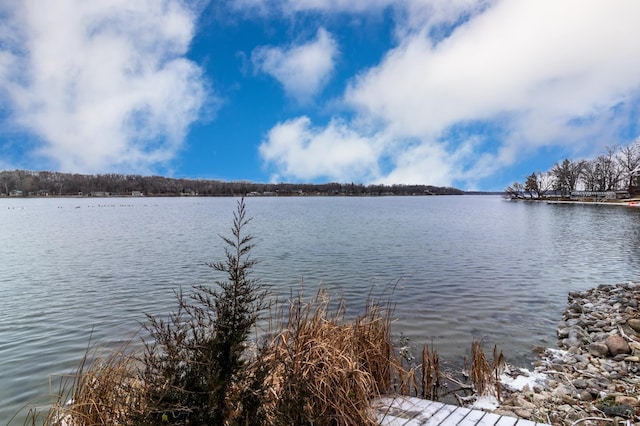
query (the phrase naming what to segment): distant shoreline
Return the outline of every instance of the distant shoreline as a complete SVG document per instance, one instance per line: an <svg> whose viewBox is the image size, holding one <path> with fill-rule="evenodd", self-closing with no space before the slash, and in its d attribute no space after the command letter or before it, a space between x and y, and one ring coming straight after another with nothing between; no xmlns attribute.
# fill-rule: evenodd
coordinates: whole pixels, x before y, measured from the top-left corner
<svg viewBox="0 0 640 426"><path fill-rule="evenodd" d="M582 199L578 200L538 199L532 199L512 198L507 201L541 202L548 204L559 205L595 205L612 206L635 207L640 207L640 198L619 199L605 200L594 200Z"/></svg>
<svg viewBox="0 0 640 426"><path fill-rule="evenodd" d="M219 195L197 194L162 194L140 195L123 194L103 195L76 195L72 194L52 195L14 195L0 194L0 199L44 199L51 198L62 199L66 198L73 199L93 199L126 198L228 198L239 197L244 194L238 194ZM375 194L370 193L362 194L352 194L306 193L300 194L296 193L278 194L245 194L248 197L257 197L272 198L283 197L287 198L296 197L429 197L477 195L499 196L504 194L501 192L468 192L445 194L420 194L422 193L402 194L391 193Z"/></svg>

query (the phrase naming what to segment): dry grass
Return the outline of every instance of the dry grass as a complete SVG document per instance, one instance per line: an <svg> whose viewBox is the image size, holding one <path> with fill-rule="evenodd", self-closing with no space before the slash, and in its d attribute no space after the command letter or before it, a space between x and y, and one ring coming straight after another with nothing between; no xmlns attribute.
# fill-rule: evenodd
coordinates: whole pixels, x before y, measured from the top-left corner
<svg viewBox="0 0 640 426"><path fill-rule="evenodd" d="M39 412L34 409L29 411L25 425L51 425L60 426L83 425L111 425L128 424L127 420L130 413L139 407L140 383L137 379L137 363L132 354L125 352L130 346L128 342L120 350L108 352L98 356L95 350L86 352L75 372L61 378L60 388L50 408L45 412Z"/></svg>
<svg viewBox="0 0 640 426"><path fill-rule="evenodd" d="M493 394L500 402L501 396L501 388L500 377L505 365L505 360L502 351L498 353L496 344L494 345L493 352L493 358L490 363L482 348L482 342L473 340L472 345L471 354L472 362L471 360L470 378L471 382L475 388L478 395L481 396Z"/></svg>
<svg viewBox="0 0 640 426"><path fill-rule="evenodd" d="M334 303L321 290L313 300L306 301L300 296L293 297L281 318L279 330L262 339L261 346L246 352L246 368L227 392L228 406L235 408L227 415L225 425L377 425L371 404L376 398L393 391L407 395L414 393L425 398L437 400L442 377L439 357L432 345L423 347L419 375L416 379L416 369L405 366L393 346L391 338L391 308L369 300L363 314L351 320L346 320L346 307L343 302ZM129 345L100 357L88 351L74 374L65 377L56 403L45 413L30 412L26 424L66 426L91 425L137 425L154 403L145 399L154 394L147 389L154 383L144 381L142 358L133 354ZM499 399L501 392L499 376L504 366L504 358L494 345L492 361L486 357L481 342L473 341L471 355L470 379L477 395L492 395ZM162 415L162 423L181 424L171 415Z"/></svg>
<svg viewBox="0 0 640 426"><path fill-rule="evenodd" d="M246 418L255 418L251 424L282 425L375 425L376 421L371 406L372 400L389 391L400 377L408 377L412 374L404 369L395 354L391 341L390 307L370 300L364 313L352 320L347 320L345 303L334 303L321 291L312 301L305 301L299 296L292 299L284 316L280 330L262 344L257 352L247 356L246 370L228 393L229 405L235 407L235 411L228 416L228 424L249 424ZM74 374L67 377L59 393L58 400L47 413L31 413L27 424L56 425L121 425L136 424L136 419L144 418L145 407L154 406L144 399L150 395L141 374L144 368L128 348L113 352L89 362L90 356L85 356ZM169 414L166 424L174 424Z"/></svg>
<svg viewBox="0 0 640 426"><path fill-rule="evenodd" d="M421 361L421 386L422 390L421 395L424 399L438 400L438 390L440 387L441 375L439 361L439 357L432 344L431 349L426 345L423 346Z"/></svg>
<svg viewBox="0 0 640 426"><path fill-rule="evenodd" d="M300 296L291 301L285 326L273 339L264 361L272 366L266 380L269 386L267 409L270 424L359 425L376 424L370 405L371 401L390 388L393 377L401 373L402 368L396 358L391 343L389 309L383 309L378 303L370 302L364 314L351 321L345 321L345 305L340 303L332 309L330 301L323 292L319 292L314 300L305 303Z"/></svg>

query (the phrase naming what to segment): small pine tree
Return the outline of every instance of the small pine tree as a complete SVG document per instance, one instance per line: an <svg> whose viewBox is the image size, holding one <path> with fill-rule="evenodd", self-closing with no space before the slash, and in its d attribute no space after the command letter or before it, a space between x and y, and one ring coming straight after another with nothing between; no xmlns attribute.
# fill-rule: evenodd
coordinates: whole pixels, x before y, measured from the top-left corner
<svg viewBox="0 0 640 426"><path fill-rule="evenodd" d="M227 424L232 416L238 416L237 410L242 404L238 401L232 401L231 390L243 380L245 362L243 358L247 338L264 308L265 293L258 280L251 277L251 269L257 263L250 255L253 248L253 237L243 231L251 219L247 217L244 197L237 204L230 237L220 236L225 244L225 261L206 264L211 268L226 275L226 279L216 281L216 287L197 285L189 298L177 291L178 310L170 314L167 321L147 314L148 323L142 326L149 332L150 339L145 342L143 379L148 390L147 406L136 420L141 423L152 424L168 421L172 424L196 424L219 425Z"/></svg>

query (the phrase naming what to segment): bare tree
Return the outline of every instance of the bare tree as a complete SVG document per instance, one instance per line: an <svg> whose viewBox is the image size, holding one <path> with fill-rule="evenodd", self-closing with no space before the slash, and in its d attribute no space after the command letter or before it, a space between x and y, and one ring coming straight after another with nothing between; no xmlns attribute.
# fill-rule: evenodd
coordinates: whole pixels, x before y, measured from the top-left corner
<svg viewBox="0 0 640 426"><path fill-rule="evenodd" d="M507 196L512 199L517 199L524 198L524 188L522 184L518 182L514 182L513 184L507 187L504 191Z"/></svg>
<svg viewBox="0 0 640 426"><path fill-rule="evenodd" d="M619 167L621 172L621 177L624 187L631 193L634 179L634 174L640 166L640 138L631 144L621 148L616 158Z"/></svg>

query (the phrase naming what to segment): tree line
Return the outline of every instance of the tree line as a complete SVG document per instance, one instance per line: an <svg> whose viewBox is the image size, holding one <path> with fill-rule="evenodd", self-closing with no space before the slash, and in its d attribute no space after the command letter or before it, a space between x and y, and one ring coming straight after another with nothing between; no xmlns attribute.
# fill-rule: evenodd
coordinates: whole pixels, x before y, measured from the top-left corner
<svg viewBox="0 0 640 426"><path fill-rule="evenodd" d="M312 184L300 183L257 183L246 181L230 181L199 179L173 178L166 177L117 174L112 173L91 175L45 171L12 170L0 172L0 194L5 195L38 196L36 195L63 196L129 195L136 194L151 196L176 196L189 195L212 196L228 196L244 194L257 195L352 195L356 196L389 195L455 195L464 194L460 189L427 185L371 185L335 183Z"/></svg>
<svg viewBox="0 0 640 426"><path fill-rule="evenodd" d="M567 198L576 190L595 192L621 191L626 192L631 196L640 194L640 138L625 146L607 146L603 153L590 160L581 159L577 160L567 159L555 164L548 172L534 172L525 178L524 182L516 182L506 188L504 193L512 198L526 198L537 199L551 196Z"/></svg>

